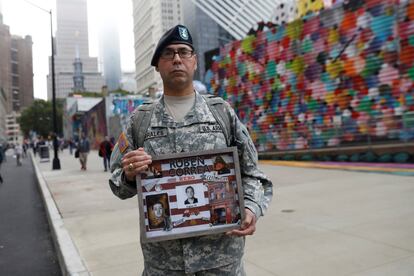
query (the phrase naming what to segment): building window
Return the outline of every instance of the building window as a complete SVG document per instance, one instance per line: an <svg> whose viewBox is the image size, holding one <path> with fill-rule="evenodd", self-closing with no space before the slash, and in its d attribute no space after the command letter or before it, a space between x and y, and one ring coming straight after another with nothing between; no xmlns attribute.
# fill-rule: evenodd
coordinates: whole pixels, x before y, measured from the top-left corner
<svg viewBox="0 0 414 276"><path fill-rule="evenodd" d="M19 100L19 91L18 90L14 90L13 93L13 100Z"/></svg>
<svg viewBox="0 0 414 276"><path fill-rule="evenodd" d="M13 110L16 111L20 111L20 102L14 102L13 105Z"/></svg>
<svg viewBox="0 0 414 276"><path fill-rule="evenodd" d="M12 63L12 74L17 74L15 75L19 74L18 71L18 64L16 63Z"/></svg>
<svg viewBox="0 0 414 276"><path fill-rule="evenodd" d="M11 60L14 61L18 61L18 58L17 51L13 51L12 49L11 54Z"/></svg>
<svg viewBox="0 0 414 276"><path fill-rule="evenodd" d="M13 76L12 79L12 86L17 87L19 86L19 77L15 76Z"/></svg>

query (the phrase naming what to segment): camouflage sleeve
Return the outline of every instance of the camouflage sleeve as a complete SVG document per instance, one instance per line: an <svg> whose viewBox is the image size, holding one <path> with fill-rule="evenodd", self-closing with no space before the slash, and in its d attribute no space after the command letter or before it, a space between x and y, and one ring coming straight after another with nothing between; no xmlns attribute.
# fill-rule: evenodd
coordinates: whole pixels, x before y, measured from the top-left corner
<svg viewBox="0 0 414 276"><path fill-rule="evenodd" d="M245 202L245 207L252 211L256 216L258 218L264 215L270 204L273 194L273 185L269 178L258 168L258 155L255 147L246 127L240 121L232 108L230 108L230 112L235 128L235 142L238 147L240 168Z"/></svg>
<svg viewBox="0 0 414 276"><path fill-rule="evenodd" d="M121 161L124 154L129 151L133 150L134 145L132 137L132 122L133 114L129 120L126 131L122 139L122 133L120 137L115 145L111 155L110 161L111 165L110 169L111 171L111 176L109 180L109 184L112 191L116 196L122 199L132 198L137 193L136 188L136 183L128 181L125 177L122 167Z"/></svg>

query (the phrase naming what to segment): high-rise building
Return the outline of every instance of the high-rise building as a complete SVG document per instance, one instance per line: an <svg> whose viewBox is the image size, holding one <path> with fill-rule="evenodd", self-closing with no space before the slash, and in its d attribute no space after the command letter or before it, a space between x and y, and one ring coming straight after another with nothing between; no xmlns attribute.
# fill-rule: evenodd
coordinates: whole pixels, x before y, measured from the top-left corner
<svg viewBox="0 0 414 276"><path fill-rule="evenodd" d="M232 36L238 40L244 38L251 29L256 27L258 22L262 21L267 22L269 21L279 23L287 22L294 19L291 15L290 9L292 6L296 7L296 1L290 0L264 0L260 1L252 0L241 1L225 0L218 1L214 0L190 0L196 5L216 22ZM281 6L282 3L282 9L288 8L288 12L280 12ZM285 20L275 19L278 17L283 17ZM293 15L296 9L292 9Z"/></svg>
<svg viewBox="0 0 414 276"><path fill-rule="evenodd" d="M0 143L4 143L7 139L6 130L6 117L7 113L6 112L6 94L2 88L0 86Z"/></svg>
<svg viewBox="0 0 414 276"><path fill-rule="evenodd" d="M88 27L87 10L87 0L57 0L56 6L57 28L55 42L55 74L56 98L65 98L70 93L75 90L74 75L74 62L81 62L82 66L82 75L84 79L84 86L86 91L95 92L101 91L101 89L104 84L102 74L98 72L98 63L97 58L89 57ZM48 98L52 99L52 90L51 73L48 75ZM49 62L50 68L49 72L51 72L51 61L49 57Z"/></svg>
<svg viewBox="0 0 414 276"><path fill-rule="evenodd" d="M11 111L11 108L8 103L8 100L11 95L11 72L10 74L11 66L11 36L9 28L10 27L2 23L1 16L1 12L0 14L0 72L0 89L5 95L5 108L7 113Z"/></svg>
<svg viewBox="0 0 414 276"><path fill-rule="evenodd" d="M109 91L113 91L120 88L122 75L121 71L120 52L120 47L118 26L111 16L106 15L102 18L104 19L101 25L100 38L100 56L105 83Z"/></svg>
<svg viewBox="0 0 414 276"><path fill-rule="evenodd" d="M207 14L203 11L192 1L183 1L182 5L183 11L183 22L190 31L193 40L193 44L196 50L198 65L197 71L194 76L194 79L203 81L206 69L205 54L207 52L217 48L235 39Z"/></svg>
<svg viewBox="0 0 414 276"><path fill-rule="evenodd" d="M6 97L6 102L5 107L7 114L11 113L13 111L19 112L26 107L30 106L34 99L33 92L33 78L32 55L32 40L30 36L23 37L24 38L10 34L9 27L3 23L0 15L0 86Z"/></svg>
<svg viewBox="0 0 414 276"><path fill-rule="evenodd" d="M10 143L16 144L19 140L20 134L20 126L18 122L20 115L21 114L14 111L11 111L13 112L7 114L5 119L6 123L6 129L7 141Z"/></svg>
<svg viewBox="0 0 414 276"><path fill-rule="evenodd" d="M0 24L3 24L3 20L2 9L2 0L0 0Z"/></svg>
<svg viewBox="0 0 414 276"><path fill-rule="evenodd" d="M32 104L34 100L33 79L33 68L32 45L33 44L31 36L27 36L23 38L13 35L11 41L11 70L12 84L11 86L12 90L11 103L13 111L19 112Z"/></svg>
<svg viewBox="0 0 414 276"><path fill-rule="evenodd" d="M146 0L133 0L134 35L135 41L135 59L136 73L137 89L139 94L147 93L149 90L162 88L162 82L160 76L150 64L151 59L157 43L163 33L172 27L180 23L183 23L181 0L154 0L150 1Z"/></svg>

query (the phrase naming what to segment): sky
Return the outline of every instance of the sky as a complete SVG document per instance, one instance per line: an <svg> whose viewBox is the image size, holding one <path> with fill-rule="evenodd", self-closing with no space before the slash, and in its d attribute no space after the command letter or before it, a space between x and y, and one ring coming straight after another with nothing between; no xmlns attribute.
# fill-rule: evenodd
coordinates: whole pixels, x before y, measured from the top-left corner
<svg viewBox="0 0 414 276"><path fill-rule="evenodd" d="M34 83L34 98L47 99L47 82L46 77L49 72L48 59L51 53L50 24L50 18L49 14L33 6L22 0L0 0L0 8L3 15L3 23L9 26L11 34L22 36L31 35L33 42L33 61ZM87 0L88 6L89 49L89 53L91 57L99 57L99 46L98 41L99 27L102 14L112 14L119 27L121 64L122 71L128 71L130 72L135 70L134 59L134 45L132 7L132 0ZM27 0L30 2L46 10L52 9L53 16L56 16L55 7L56 0ZM55 36L56 26L56 22L54 17L53 26Z"/></svg>

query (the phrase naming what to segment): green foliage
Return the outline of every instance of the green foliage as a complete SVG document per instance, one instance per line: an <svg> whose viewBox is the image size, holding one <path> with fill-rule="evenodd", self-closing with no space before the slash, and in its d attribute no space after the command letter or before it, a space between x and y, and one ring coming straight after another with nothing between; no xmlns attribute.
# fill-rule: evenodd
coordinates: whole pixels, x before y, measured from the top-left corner
<svg viewBox="0 0 414 276"><path fill-rule="evenodd" d="M411 156L407 153L405 152L399 152L401 153L397 153L393 155L393 161L396 163L407 163L410 157Z"/></svg>
<svg viewBox="0 0 414 276"><path fill-rule="evenodd" d="M31 106L23 111L19 120L19 123L22 131L25 136L28 136L31 130L36 131L38 135L47 136L51 133L53 133L53 109L51 101L47 101L36 99ZM58 135L62 135L63 111L63 105L61 101L56 101L56 108L57 130Z"/></svg>
<svg viewBox="0 0 414 276"><path fill-rule="evenodd" d="M366 162L376 162L378 158L374 152L370 151L368 152L367 152L361 156L361 161Z"/></svg>
<svg viewBox="0 0 414 276"><path fill-rule="evenodd" d="M339 154L341 155L336 156L336 161L340 162L344 162L348 161L349 158L348 155L344 154Z"/></svg>
<svg viewBox="0 0 414 276"><path fill-rule="evenodd" d="M313 161L313 157L312 154L305 154L303 155L302 155L300 160L303 161Z"/></svg>
<svg viewBox="0 0 414 276"><path fill-rule="evenodd" d="M74 95L78 95L84 97L92 97L94 98L103 97L102 93L98 92L90 92L87 91L83 92L74 92L69 94L69 97L73 97Z"/></svg>
<svg viewBox="0 0 414 276"><path fill-rule="evenodd" d="M134 94L126 90L124 90L120 88L116 89L118 90L110 91L109 94L115 94L122 95L122 96Z"/></svg>
<svg viewBox="0 0 414 276"><path fill-rule="evenodd" d="M356 153L352 154L350 158L350 162L359 162L360 160L361 155L359 153Z"/></svg>
<svg viewBox="0 0 414 276"><path fill-rule="evenodd" d="M378 160L378 162L383 163L388 163L392 161L392 154L387 153L382 155L381 155Z"/></svg>

